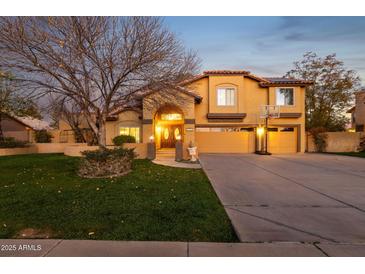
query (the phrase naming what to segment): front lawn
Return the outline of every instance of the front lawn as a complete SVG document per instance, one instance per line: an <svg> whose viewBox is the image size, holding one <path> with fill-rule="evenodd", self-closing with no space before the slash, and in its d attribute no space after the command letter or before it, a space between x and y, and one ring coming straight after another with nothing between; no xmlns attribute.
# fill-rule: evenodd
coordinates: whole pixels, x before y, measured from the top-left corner
<svg viewBox="0 0 365 274"><path fill-rule="evenodd" d="M182 169L156 165L147 160L134 160L133 172L124 177L116 179L81 179L74 172L79 159L58 154L47 155L27 155L0 157L0 238L35 237L44 237L70 239L138 240L195 241L209 241L230 242L238 241L229 220L206 176L201 170Z"/></svg>
<svg viewBox="0 0 365 274"><path fill-rule="evenodd" d="M343 152L339 153L335 153L335 154L340 155L349 156L358 157L365 158L365 152Z"/></svg>

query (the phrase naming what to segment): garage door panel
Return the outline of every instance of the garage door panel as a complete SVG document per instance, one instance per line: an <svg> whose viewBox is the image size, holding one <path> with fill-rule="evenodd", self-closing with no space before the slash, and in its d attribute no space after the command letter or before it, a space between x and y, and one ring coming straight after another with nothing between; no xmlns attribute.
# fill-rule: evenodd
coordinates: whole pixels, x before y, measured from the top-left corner
<svg viewBox="0 0 365 274"><path fill-rule="evenodd" d="M269 132L268 147L268 151L271 153L279 154L280 153L296 153L297 151L297 133L296 128L294 131L288 132Z"/></svg>
<svg viewBox="0 0 365 274"><path fill-rule="evenodd" d="M195 132L195 138L199 153L251 153L255 151L255 136L253 132Z"/></svg>

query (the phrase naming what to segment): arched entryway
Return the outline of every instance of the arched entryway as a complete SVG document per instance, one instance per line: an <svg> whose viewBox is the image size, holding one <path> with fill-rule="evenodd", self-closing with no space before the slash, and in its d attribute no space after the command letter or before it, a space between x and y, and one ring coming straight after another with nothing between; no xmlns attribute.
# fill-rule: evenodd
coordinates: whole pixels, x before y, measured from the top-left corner
<svg viewBox="0 0 365 274"><path fill-rule="evenodd" d="M154 136L156 144L157 149L164 149L175 148L176 140L183 140L184 120L184 116L183 112L180 108L175 105L165 105L160 107L155 114L154 119Z"/></svg>

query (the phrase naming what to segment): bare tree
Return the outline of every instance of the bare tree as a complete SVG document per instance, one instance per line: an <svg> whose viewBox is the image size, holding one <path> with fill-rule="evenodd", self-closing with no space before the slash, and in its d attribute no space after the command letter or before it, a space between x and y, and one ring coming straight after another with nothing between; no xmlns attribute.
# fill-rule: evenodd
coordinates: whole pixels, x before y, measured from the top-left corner
<svg viewBox="0 0 365 274"><path fill-rule="evenodd" d="M61 120L67 123L70 127L74 135L76 143L86 143L93 145L97 143L96 136L90 130L90 125L88 125L83 112L77 104L70 100L66 97L60 97L56 99L53 98L49 104L49 112L54 125L55 125Z"/></svg>
<svg viewBox="0 0 365 274"><path fill-rule="evenodd" d="M96 135L100 146L106 146L106 134L105 129L106 119L113 109L122 108L134 100L145 90L158 90L166 93L175 93L178 83L191 77L198 68L199 62L197 57L194 53L187 51L173 33L163 27L161 19L152 17L125 17L121 18L109 17L1 17L0 22L0 66L10 71L16 72L17 80L27 84L30 90L35 87L38 94L54 94L68 98L82 110L91 128Z"/></svg>
<svg viewBox="0 0 365 274"><path fill-rule="evenodd" d="M10 116L27 116L35 118L40 119L42 118L38 107L36 103L32 99L27 96L22 96L21 90L11 74L4 72L0 71L0 141L4 140L4 136L2 128L2 123L3 117Z"/></svg>
<svg viewBox="0 0 365 274"><path fill-rule="evenodd" d="M355 70L348 70L345 66L343 62L337 59L335 54L328 55L323 58L312 52L305 53L302 60L294 62L294 68L285 75L288 77L292 77L306 80L310 80L315 83L311 86L307 87L306 92L306 125L307 129L316 128L324 128L330 131L339 131L344 130L347 120L344 114L346 108L350 107L353 97L353 92L360 86L360 79Z"/></svg>

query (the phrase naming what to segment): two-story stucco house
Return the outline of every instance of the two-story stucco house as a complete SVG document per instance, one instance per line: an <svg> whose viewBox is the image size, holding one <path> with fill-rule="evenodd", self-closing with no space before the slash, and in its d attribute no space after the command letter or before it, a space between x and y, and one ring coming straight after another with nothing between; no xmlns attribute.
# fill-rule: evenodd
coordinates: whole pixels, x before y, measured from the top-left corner
<svg viewBox="0 0 365 274"><path fill-rule="evenodd" d="M174 148L177 139L182 140L185 149L192 143L197 147L199 153L251 153L256 152L260 130L265 125L265 119L260 118L260 110L263 105L280 105L280 118L268 120L268 151L272 153L293 153L305 151L305 89L311 82L286 78L265 78L254 75L247 71L239 71L223 70L221 71L206 71L188 81L183 82L178 90L180 100L172 100L157 91L146 92L143 96L140 105L133 109L115 110L107 123L107 144L112 144L113 137L122 134L133 135L139 143L155 142L157 150L164 148ZM187 149L183 150L187 157ZM156 102L151 106L151 100Z"/></svg>

